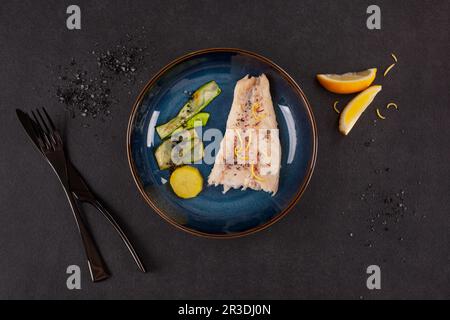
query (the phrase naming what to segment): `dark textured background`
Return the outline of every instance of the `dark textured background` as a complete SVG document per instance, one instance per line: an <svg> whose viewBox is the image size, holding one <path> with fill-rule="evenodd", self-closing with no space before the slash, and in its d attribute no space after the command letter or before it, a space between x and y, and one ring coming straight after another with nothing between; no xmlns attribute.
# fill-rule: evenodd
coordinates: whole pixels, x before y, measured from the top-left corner
<svg viewBox="0 0 450 320"><path fill-rule="evenodd" d="M0 298L153 298L365 298L450 298L449 116L449 1L375 1L382 8L382 31L369 31L366 27L366 7L374 1L312 1L81 1L75 1L82 8L82 31L67 31L65 9L73 1L3 1L0 7L0 134ZM169 61L190 51L215 46L239 47L265 55L287 70L301 85L313 106L319 130L319 150L317 166L309 187L300 202L287 217L267 230L245 238L227 241L203 239L176 230L149 209L138 193L128 168L125 145L126 127L133 100L146 80ZM125 224L152 273L139 273L118 237L98 215L92 214L90 219L97 241L113 275L108 281L96 284L90 283L78 233L61 187L49 168L29 143L15 116L14 108L28 109L46 105L60 122L66 120L68 147L75 163L94 189ZM133 34L143 26L147 32L148 57L145 68L138 69L138 83L131 89L115 90L119 102L112 106L112 120L90 122L86 129L82 118L70 119L55 97L56 65L67 65L72 57L88 62L94 43L105 49L114 45L128 33ZM331 109L332 102L339 98L342 106L350 97L337 97L323 90L313 78L317 72L342 72L378 66L381 74L391 62L390 52L397 52L399 63L387 78L378 77L377 82L385 85L374 105L365 113L346 139L337 132L337 116ZM405 190L404 203L408 208L397 222L383 214L383 198ZM66 266L77 263L82 269L82 291L66 290ZM379 264L382 271L382 291L369 291L366 287L366 266ZM401 110L385 112L389 119L375 123L374 108L394 100ZM372 189L366 193L367 184L372 184Z"/></svg>

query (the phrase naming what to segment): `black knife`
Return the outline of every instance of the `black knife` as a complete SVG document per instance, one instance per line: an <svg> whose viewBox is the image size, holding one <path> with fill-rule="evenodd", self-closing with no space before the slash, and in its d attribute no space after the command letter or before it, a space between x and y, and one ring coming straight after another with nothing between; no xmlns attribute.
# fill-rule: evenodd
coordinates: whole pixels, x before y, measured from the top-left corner
<svg viewBox="0 0 450 320"><path fill-rule="evenodd" d="M119 235L129 251L138 267L140 271L145 273L146 269L131 243L118 223L92 192L85 181L68 158L67 161L67 171L70 189L77 201L89 203L97 209L108 221ZM17 116L28 136L41 154L42 154L36 136L34 120L29 117L26 113L17 108L16 112Z"/></svg>

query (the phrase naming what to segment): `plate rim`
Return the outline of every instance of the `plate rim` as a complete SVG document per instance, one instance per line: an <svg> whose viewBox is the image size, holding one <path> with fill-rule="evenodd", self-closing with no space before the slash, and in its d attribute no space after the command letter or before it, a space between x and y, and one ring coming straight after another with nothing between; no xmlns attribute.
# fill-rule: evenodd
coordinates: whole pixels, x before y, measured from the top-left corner
<svg viewBox="0 0 450 320"><path fill-rule="evenodd" d="M312 177L316 165L318 149L318 135L316 122L311 105L303 91L294 79L281 67L269 59L259 54L244 49L228 47L216 47L212 48L202 49L187 53L171 61L158 71L146 84L140 92L133 104L127 126L126 143L128 164L134 181L141 195L149 206L162 218L176 228L183 231L196 236L213 239L231 239L238 238L250 235L266 229L285 217L293 208L297 204L307 188ZM186 227L174 221L161 209L156 204L152 202L151 198L145 191L138 178L134 162L131 153L131 132L137 109L141 103L148 89L168 70L174 66L195 56L215 52L237 53L255 58L273 67L294 89L304 103L312 129L312 155L309 161L305 178L295 194L285 209L263 224L244 231L231 234L215 234L203 232Z"/></svg>

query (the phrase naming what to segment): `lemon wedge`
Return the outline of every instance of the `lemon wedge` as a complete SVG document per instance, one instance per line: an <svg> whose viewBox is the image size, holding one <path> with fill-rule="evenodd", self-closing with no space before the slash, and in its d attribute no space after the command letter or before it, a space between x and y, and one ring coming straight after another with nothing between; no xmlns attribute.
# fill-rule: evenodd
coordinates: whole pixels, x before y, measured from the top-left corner
<svg viewBox="0 0 450 320"><path fill-rule="evenodd" d="M361 115L374 99L377 94L382 90L382 86L378 85L375 85L368 88L362 92L350 101L341 113L339 124L339 129L344 135L348 135L351 130Z"/></svg>
<svg viewBox="0 0 450 320"><path fill-rule="evenodd" d="M359 72L352 72L339 75L337 74L318 74L317 78L321 85L326 89L331 92L341 94L348 94L352 93L359 92L369 87L376 78L377 68L372 68L367 70Z"/></svg>

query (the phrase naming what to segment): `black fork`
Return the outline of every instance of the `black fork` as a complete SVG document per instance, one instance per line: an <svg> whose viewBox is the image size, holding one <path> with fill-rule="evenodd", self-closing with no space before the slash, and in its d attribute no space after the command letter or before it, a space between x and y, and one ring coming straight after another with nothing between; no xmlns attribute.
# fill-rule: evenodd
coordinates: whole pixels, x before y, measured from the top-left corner
<svg viewBox="0 0 450 320"><path fill-rule="evenodd" d="M81 213L75 198L70 188L68 176L67 161L64 151L64 145L61 137L45 108L42 108L44 117L39 109L32 113L35 122L33 125L39 147L56 173L64 189L74 216L80 234L87 258L91 277L94 282L103 280L109 278L109 273L92 236L85 224L82 218Z"/></svg>
<svg viewBox="0 0 450 320"><path fill-rule="evenodd" d="M39 138L41 150L45 153L47 152L58 151L63 149L63 145L61 137L54 124L44 107L42 108L44 115L45 113L46 121L44 118L38 108L36 111L38 118L33 110L32 113L34 119L37 125L35 128Z"/></svg>

